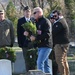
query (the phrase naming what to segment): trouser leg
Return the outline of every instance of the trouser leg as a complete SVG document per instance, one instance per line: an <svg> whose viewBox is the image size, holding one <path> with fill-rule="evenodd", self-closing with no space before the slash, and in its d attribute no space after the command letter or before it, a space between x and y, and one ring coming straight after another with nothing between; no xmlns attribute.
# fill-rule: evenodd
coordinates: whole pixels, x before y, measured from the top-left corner
<svg viewBox="0 0 75 75"><path fill-rule="evenodd" d="M27 59L27 50L29 49L25 48L22 48L23 52L24 61L25 61L26 72L28 72L29 68L29 65Z"/></svg>
<svg viewBox="0 0 75 75"><path fill-rule="evenodd" d="M58 69L59 69L61 75L69 75L69 66L68 66L68 62L67 62L67 50L68 50L68 45L67 44L62 45L62 48L61 45L57 44L55 46L54 49L55 49L55 57L56 57L56 61L58 65ZM63 48L63 49L62 49Z"/></svg>
<svg viewBox="0 0 75 75"><path fill-rule="evenodd" d="M49 66L48 59L50 53L52 49L50 48L40 48L39 47L38 52L37 65L37 69L42 70L42 71L47 73L51 73L51 70Z"/></svg>

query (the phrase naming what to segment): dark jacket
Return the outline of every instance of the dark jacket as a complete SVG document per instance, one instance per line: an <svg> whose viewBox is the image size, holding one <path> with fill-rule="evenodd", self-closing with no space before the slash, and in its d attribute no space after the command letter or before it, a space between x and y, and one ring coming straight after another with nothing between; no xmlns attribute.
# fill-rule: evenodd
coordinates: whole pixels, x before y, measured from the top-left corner
<svg viewBox="0 0 75 75"><path fill-rule="evenodd" d="M23 35L25 30L24 29L21 25L25 23L26 23L26 21L25 17L23 17L18 20L17 29L17 34L19 47L23 47L21 48L26 47L28 47L28 45L30 41L30 40L27 39L26 36Z"/></svg>
<svg viewBox="0 0 75 75"><path fill-rule="evenodd" d="M37 46L40 47L51 47L52 45L52 29L51 24L49 20L43 17L42 17L37 20L39 21L36 21L37 30L41 30L42 34L41 32L41 35L37 35L36 38L37 41L39 42Z"/></svg>
<svg viewBox="0 0 75 75"><path fill-rule="evenodd" d="M7 46L12 47L14 43L14 30L12 22L9 20L6 19L0 22L0 47L4 47Z"/></svg>
<svg viewBox="0 0 75 75"><path fill-rule="evenodd" d="M67 23L65 19L63 18L61 19L55 23L54 24L52 27L52 32L53 38L53 42L54 46L56 44L68 44L69 42L69 28Z"/></svg>

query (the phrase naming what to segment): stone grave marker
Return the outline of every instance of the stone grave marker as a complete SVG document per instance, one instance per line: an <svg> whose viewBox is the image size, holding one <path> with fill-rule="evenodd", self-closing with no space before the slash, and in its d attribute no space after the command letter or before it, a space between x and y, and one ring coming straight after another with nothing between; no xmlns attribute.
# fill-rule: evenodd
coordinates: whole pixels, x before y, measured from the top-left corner
<svg viewBox="0 0 75 75"><path fill-rule="evenodd" d="M27 74L24 75L50 75L52 74L46 73L44 73L40 70L29 70Z"/></svg>
<svg viewBox="0 0 75 75"><path fill-rule="evenodd" d="M12 72L11 61L6 59L1 59L0 62L0 75L12 75Z"/></svg>
<svg viewBox="0 0 75 75"><path fill-rule="evenodd" d="M27 74L25 75L45 75L42 71L38 70L29 70Z"/></svg>

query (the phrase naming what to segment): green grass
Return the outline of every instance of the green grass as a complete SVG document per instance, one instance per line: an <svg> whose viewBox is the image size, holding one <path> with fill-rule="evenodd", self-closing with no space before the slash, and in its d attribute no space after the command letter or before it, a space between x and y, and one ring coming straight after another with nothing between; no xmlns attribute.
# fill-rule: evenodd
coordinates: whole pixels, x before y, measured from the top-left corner
<svg viewBox="0 0 75 75"><path fill-rule="evenodd" d="M71 60L75 60L75 57L69 57L66 59Z"/></svg>
<svg viewBox="0 0 75 75"><path fill-rule="evenodd" d="M19 47L11 47L15 50L23 50Z"/></svg>

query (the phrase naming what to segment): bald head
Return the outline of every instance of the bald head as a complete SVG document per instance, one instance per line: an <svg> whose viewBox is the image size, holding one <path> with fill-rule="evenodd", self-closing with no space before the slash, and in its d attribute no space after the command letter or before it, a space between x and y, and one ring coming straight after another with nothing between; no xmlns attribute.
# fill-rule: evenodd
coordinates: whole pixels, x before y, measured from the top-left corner
<svg viewBox="0 0 75 75"><path fill-rule="evenodd" d="M34 13L34 18L37 19L42 16L43 16L43 10L39 7L35 7L33 11L34 12L33 15Z"/></svg>
<svg viewBox="0 0 75 75"><path fill-rule="evenodd" d="M34 7L34 12L38 11L39 13L40 11L40 15L43 15L43 11L42 8L38 7L36 7L35 9Z"/></svg>

